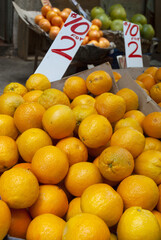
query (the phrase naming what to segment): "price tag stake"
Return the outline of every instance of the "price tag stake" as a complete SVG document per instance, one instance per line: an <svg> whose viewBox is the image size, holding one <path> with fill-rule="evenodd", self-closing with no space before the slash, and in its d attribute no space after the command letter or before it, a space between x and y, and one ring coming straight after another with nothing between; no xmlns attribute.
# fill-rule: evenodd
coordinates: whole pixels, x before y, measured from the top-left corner
<svg viewBox="0 0 161 240"><path fill-rule="evenodd" d="M60 80L63 76L80 46L84 38L88 32L91 25L91 22L90 22L76 13L72 11L63 26L56 38L53 42L45 56L40 64L36 70L35 73L41 73L47 76L50 81L52 82L58 80Z"/></svg>
<svg viewBox="0 0 161 240"><path fill-rule="evenodd" d="M142 52L141 47L141 43L139 26L130 22L124 21L123 23L124 39L125 45L126 61L127 67L143 67Z"/></svg>

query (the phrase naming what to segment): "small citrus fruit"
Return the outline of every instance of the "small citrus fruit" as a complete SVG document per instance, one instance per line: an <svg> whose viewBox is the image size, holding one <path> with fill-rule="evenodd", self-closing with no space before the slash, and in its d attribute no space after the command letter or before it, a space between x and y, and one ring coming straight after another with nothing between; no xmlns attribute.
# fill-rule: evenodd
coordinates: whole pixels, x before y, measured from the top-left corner
<svg viewBox="0 0 161 240"><path fill-rule="evenodd" d="M138 121L142 127L142 123L145 117L144 113L143 113L139 110L129 110L131 111L127 111L124 115L124 118L130 117Z"/></svg>
<svg viewBox="0 0 161 240"><path fill-rule="evenodd" d="M159 138L157 139L161 138L161 112L153 112L149 114L144 118L143 123L143 129L146 135L150 137Z"/></svg>
<svg viewBox="0 0 161 240"><path fill-rule="evenodd" d="M150 95L153 100L157 103L160 103L161 101L161 82L160 82L156 84L151 87L150 91Z"/></svg>
<svg viewBox="0 0 161 240"><path fill-rule="evenodd" d="M144 72L145 73L147 73L153 76L154 78L156 71L159 69L157 67L151 66L152 67L148 67Z"/></svg>
<svg viewBox="0 0 161 240"><path fill-rule="evenodd" d="M158 69L155 74L154 77L154 78L156 82L157 83L161 81L161 67L159 68Z"/></svg>
<svg viewBox="0 0 161 240"><path fill-rule="evenodd" d="M114 131L116 131L121 128L124 127L130 127L142 133L143 133L143 130L138 121L132 118L128 117L127 118L121 119L118 121L116 123L114 127Z"/></svg>
<svg viewBox="0 0 161 240"><path fill-rule="evenodd" d="M145 144L144 151L151 150L156 150L161 152L161 141L158 139L150 137L146 137L145 140Z"/></svg>
<svg viewBox="0 0 161 240"><path fill-rule="evenodd" d="M11 116L4 114L0 114L0 136L7 136L13 138L15 140L17 137L19 133L17 128L14 122L13 116L12 118Z"/></svg>
<svg viewBox="0 0 161 240"><path fill-rule="evenodd" d="M27 87L28 91L35 90L42 90L42 91L46 89L51 88L51 84L47 77L45 75L38 73L34 73L36 74L33 74L27 79L26 84L26 89Z"/></svg>
<svg viewBox="0 0 161 240"><path fill-rule="evenodd" d="M137 110L139 106L139 102L137 94L132 90L128 88L124 88L120 90L115 94L118 96L120 96L125 100L126 104L126 111L135 110Z"/></svg>
<svg viewBox="0 0 161 240"><path fill-rule="evenodd" d="M22 96L27 93L28 90L27 89L25 86L17 82L11 82L11 83L5 86L3 93L6 93L11 92L16 93Z"/></svg>
<svg viewBox="0 0 161 240"><path fill-rule="evenodd" d="M8 206L5 202L0 199L0 214L1 212L0 217L0 239L3 240L6 235L7 235L11 222L11 214L10 210Z"/></svg>
<svg viewBox="0 0 161 240"><path fill-rule="evenodd" d="M95 103L95 98L89 95L85 94L81 95L75 98L74 99L71 103L71 107L72 109L78 105L89 105L94 107Z"/></svg>
<svg viewBox="0 0 161 240"><path fill-rule="evenodd" d="M33 90L29 92L28 92L24 95L23 96L24 101L25 99L25 102L37 102L39 97L40 97L43 92L42 90Z"/></svg>
<svg viewBox="0 0 161 240"><path fill-rule="evenodd" d="M66 221L67 221L72 217L80 213L82 213L80 206L80 197L76 197L74 198L70 201L66 216Z"/></svg>

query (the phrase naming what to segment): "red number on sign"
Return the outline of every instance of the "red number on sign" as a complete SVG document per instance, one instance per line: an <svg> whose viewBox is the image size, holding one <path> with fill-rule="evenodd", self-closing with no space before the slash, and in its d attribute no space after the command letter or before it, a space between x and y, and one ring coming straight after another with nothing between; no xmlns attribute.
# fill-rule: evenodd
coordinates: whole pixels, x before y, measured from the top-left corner
<svg viewBox="0 0 161 240"><path fill-rule="evenodd" d="M61 40L65 39L72 40L73 41L73 45L71 47L63 49L52 49L51 51L60 55L68 59L68 60L72 60L72 57L69 55L63 52L66 51L70 50L75 47L76 43L75 39L74 39L69 36L63 36L62 35Z"/></svg>
<svg viewBox="0 0 161 240"><path fill-rule="evenodd" d="M133 58L138 57L142 57L142 56L138 54L134 54L138 49L138 43L137 43L133 41L128 43L128 47L130 47L131 43L132 44L136 45L136 47L132 53L131 54L130 53L128 57L131 58L129 57Z"/></svg>
<svg viewBox="0 0 161 240"><path fill-rule="evenodd" d="M125 33L126 36L128 32L131 25L131 24L130 22Z"/></svg>
<svg viewBox="0 0 161 240"><path fill-rule="evenodd" d="M84 22L75 24L71 27L71 31L76 34L81 35L83 35L88 32L89 28L89 24L87 22ZM78 22L83 19L82 18L82 17L75 19L63 25L65 26L65 27L77 22ZM82 31L84 32L75 31L77 27L78 28L80 26L82 25L86 26L86 30Z"/></svg>
<svg viewBox="0 0 161 240"><path fill-rule="evenodd" d="M139 30L139 29L138 25L133 25L130 30L130 35L132 36L136 36ZM134 33L132 33L132 31L135 27L136 28L136 32Z"/></svg>

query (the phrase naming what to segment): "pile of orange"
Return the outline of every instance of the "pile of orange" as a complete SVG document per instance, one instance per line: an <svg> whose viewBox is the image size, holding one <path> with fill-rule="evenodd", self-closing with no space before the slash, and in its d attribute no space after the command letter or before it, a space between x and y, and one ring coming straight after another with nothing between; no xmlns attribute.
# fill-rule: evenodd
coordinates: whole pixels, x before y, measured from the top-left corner
<svg viewBox="0 0 161 240"><path fill-rule="evenodd" d="M8 234L13 237L31 240L41 239L72 240L140 240L145 238L149 240L161 240L161 234L161 121L161 112L153 112L145 116L139 109L139 103L137 94L132 89L124 88L113 94L113 82L111 76L103 70L93 71L84 79L79 76L68 77L65 82L62 91L52 88L48 78L41 74L32 74L27 80L25 86L15 83L5 87L4 92L0 97L0 227L0 240Z"/></svg>
<svg viewBox="0 0 161 240"><path fill-rule="evenodd" d="M153 66L148 68L144 71L145 72L141 74L136 78L136 82L146 91L149 96L161 107L161 68L153 67Z"/></svg>

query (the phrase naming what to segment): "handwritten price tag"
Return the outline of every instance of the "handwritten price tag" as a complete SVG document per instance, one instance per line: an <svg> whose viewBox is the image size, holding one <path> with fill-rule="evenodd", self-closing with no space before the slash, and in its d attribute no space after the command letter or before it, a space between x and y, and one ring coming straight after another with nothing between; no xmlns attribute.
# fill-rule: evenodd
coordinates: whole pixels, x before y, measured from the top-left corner
<svg viewBox="0 0 161 240"><path fill-rule="evenodd" d="M126 61L127 67L143 67L142 52L141 48L141 44L140 35L139 26L130 22L124 21L123 24L124 39L125 45Z"/></svg>
<svg viewBox="0 0 161 240"><path fill-rule="evenodd" d="M48 78L51 82L53 81L60 80L63 76L68 67L77 51L79 48L91 25L89 21L77 14L72 11L61 30L52 44L42 61L36 70L35 73L41 73L47 76Z"/></svg>

